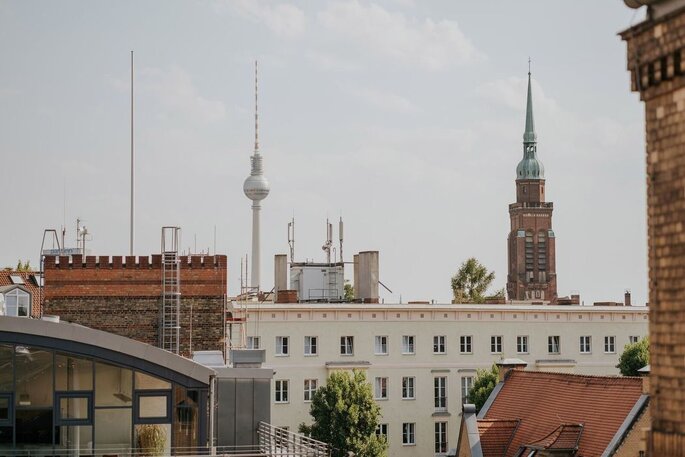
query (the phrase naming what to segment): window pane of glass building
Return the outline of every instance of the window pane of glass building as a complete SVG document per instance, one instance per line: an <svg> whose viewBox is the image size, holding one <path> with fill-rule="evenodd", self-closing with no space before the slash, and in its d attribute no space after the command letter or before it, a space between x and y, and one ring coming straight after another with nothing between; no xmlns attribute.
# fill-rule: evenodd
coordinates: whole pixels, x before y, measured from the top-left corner
<svg viewBox="0 0 685 457"><path fill-rule="evenodd" d="M56 354L55 361L55 374L56 378L55 383L56 390L61 391L93 390L93 361L62 354Z"/></svg>
<svg viewBox="0 0 685 457"><path fill-rule="evenodd" d="M95 398L95 406L131 406L133 397L132 386L132 371L130 370L107 364L101 363L96 363Z"/></svg>
<svg viewBox="0 0 685 457"><path fill-rule="evenodd" d="M151 376L141 372L135 372L135 390L142 390L171 389L171 383L163 380L159 378Z"/></svg>
<svg viewBox="0 0 685 457"><path fill-rule="evenodd" d="M13 390L13 357L14 347L10 345L0 345L0 391L4 391L8 392Z"/></svg>
<svg viewBox="0 0 685 457"><path fill-rule="evenodd" d="M89 419L89 400L85 397L60 397L59 412L59 419Z"/></svg>
<svg viewBox="0 0 685 457"><path fill-rule="evenodd" d="M53 352L24 346L16 346L15 352L16 386L15 395L17 407L47 407L52 408L53 402Z"/></svg>
<svg viewBox="0 0 685 457"><path fill-rule="evenodd" d="M132 412L131 408L113 408L111 409L95 409L94 417L95 433L95 447L99 449L107 449L109 454L125 454L131 447L132 416Z"/></svg>
<svg viewBox="0 0 685 457"><path fill-rule="evenodd" d="M167 417L168 413L167 408L167 396L146 396L139 396L139 418L162 418Z"/></svg>
<svg viewBox="0 0 685 457"><path fill-rule="evenodd" d="M56 450L59 455L80 456L92 455L92 451L93 433L92 426L58 426L55 428Z"/></svg>

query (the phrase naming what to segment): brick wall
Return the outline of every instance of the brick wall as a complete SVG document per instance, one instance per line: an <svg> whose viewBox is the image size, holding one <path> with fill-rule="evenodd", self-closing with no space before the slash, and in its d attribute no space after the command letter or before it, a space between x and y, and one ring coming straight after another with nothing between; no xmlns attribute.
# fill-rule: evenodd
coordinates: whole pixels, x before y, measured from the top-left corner
<svg viewBox="0 0 685 457"><path fill-rule="evenodd" d="M45 257L45 295L44 306L46 314L58 315L64 320L124 336L158 346L161 300L161 283L162 279L161 256L143 257L127 257L87 256L84 263L82 256L76 255L70 261L68 257ZM181 297L180 350L182 354L190 354L192 339L192 350L223 349L224 327L224 299L227 288L227 256L180 257Z"/></svg>
<svg viewBox="0 0 685 457"><path fill-rule="evenodd" d="M685 457L685 323L685 49L685 9L680 9L658 19L650 19L622 33L622 38L627 42L628 68L631 73L632 89L639 92L641 100L645 101L649 265L650 305L651 400L652 431L649 444L650 455L662 457Z"/></svg>

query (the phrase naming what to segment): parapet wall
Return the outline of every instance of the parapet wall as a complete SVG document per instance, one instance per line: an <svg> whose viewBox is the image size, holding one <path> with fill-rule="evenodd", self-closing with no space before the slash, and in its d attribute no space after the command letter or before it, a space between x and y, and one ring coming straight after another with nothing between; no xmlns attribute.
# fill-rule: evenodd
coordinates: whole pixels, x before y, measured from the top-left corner
<svg viewBox="0 0 685 457"><path fill-rule="evenodd" d="M64 256L46 256L44 261L45 283L45 300L80 297L160 297L162 292L162 256L157 254L150 256L85 256L85 262L82 255ZM185 298L212 297L224 297L227 291L227 256L222 255L214 256L180 256L180 264L181 296Z"/></svg>

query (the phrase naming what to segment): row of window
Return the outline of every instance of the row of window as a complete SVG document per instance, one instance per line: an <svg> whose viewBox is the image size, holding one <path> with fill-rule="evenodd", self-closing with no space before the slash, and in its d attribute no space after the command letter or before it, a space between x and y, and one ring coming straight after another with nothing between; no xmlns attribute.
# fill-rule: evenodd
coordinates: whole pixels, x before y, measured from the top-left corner
<svg viewBox="0 0 685 457"><path fill-rule="evenodd" d="M447 411L447 376L435 376L433 380L434 407L437 412L442 412ZM275 387L274 398L275 403L290 403L290 381L286 379L277 379L274 384ZM415 376L404 376L401 380L401 395L403 400L415 400L417 384ZM387 400L389 397L389 377L375 377L373 382L374 396L375 400ZM303 399L306 403L312 401L313 396L319 385L318 379L305 379L303 385ZM469 391L473 385L473 376L463 376L461 379L461 392L462 404L467 401Z"/></svg>
<svg viewBox="0 0 685 457"><path fill-rule="evenodd" d="M276 336L275 355L280 356L290 356L290 336ZM318 336L304 336L304 356L318 356ZM374 336L374 355L389 355L388 336ZM354 336L340 336L340 355L354 355ZM402 335L402 354L411 355L416 353L415 335ZM461 354L473 354L473 335L462 335L459 339L459 350ZM446 335L438 335L433 337L433 354L447 354L447 349ZM557 335L548 336L547 345L548 353L558 355L561 351L561 337ZM490 353L499 354L504 352L503 336L499 335L490 336ZM529 354L529 336L519 334L516 338L516 352L520 354ZM592 336L580 336L580 353L592 353ZM616 336L604 336L604 353L616 353ZM248 337L247 343L248 349L260 349L260 337ZM629 343L638 342L639 336L629 336Z"/></svg>
<svg viewBox="0 0 685 457"><path fill-rule="evenodd" d="M434 422L434 433L435 453L446 453L448 449L447 432L448 422ZM416 445L416 423L410 422L402 424L402 444L408 446ZM375 435L388 437L388 423L381 423L377 428Z"/></svg>

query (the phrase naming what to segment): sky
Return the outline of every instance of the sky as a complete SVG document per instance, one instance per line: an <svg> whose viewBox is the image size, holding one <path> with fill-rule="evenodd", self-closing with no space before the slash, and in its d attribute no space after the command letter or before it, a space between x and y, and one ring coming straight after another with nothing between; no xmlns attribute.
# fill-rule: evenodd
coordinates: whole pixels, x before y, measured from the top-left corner
<svg viewBox="0 0 685 457"><path fill-rule="evenodd" d="M251 205L241 188L249 173L254 137L254 60L259 60L260 148L272 192L262 204L262 289L273 286L273 254L288 253L287 222L296 218L295 260L324 261L325 221L345 220L344 261L361 250L380 250L380 279L392 292L381 290L384 301L451 300L450 279L465 259L475 257L496 273L493 290L506 286L508 204L515 200L515 168L522 155L528 58L532 58L533 96L539 157L545 165L547 200L553 202L559 296L580 292L582 301L622 301L625 288L633 291L633 304L647 301L646 210L643 107L637 95L630 92L624 44L616 34L641 20L645 12L628 9L621 1L368 1L157 0L104 2L0 1L0 175L4 193L0 231L0 265L14 266L20 258L37 265L44 229L67 227L68 246L75 246L75 219L82 218L93 238L86 244L94 255L127 255L129 250L130 122L130 50L135 51L136 255L159 253L161 226L182 226L182 250L229 255L229 294L239 293L241 261L250 251Z"/></svg>

